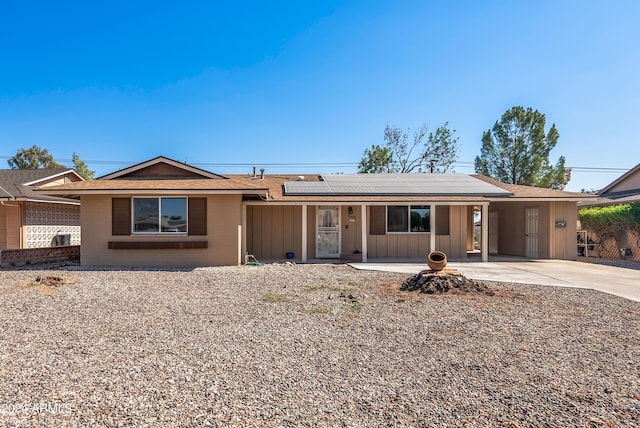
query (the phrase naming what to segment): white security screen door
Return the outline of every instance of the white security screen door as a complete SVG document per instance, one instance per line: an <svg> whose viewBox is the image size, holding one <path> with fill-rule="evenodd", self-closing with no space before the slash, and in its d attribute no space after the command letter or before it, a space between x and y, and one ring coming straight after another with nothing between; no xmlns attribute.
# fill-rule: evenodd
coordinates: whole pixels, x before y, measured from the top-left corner
<svg viewBox="0 0 640 428"><path fill-rule="evenodd" d="M317 206L317 230L316 257L321 258L338 258L340 253L340 206Z"/></svg>
<svg viewBox="0 0 640 428"><path fill-rule="evenodd" d="M537 258L539 255L538 251L539 247L539 208L528 208L526 211L526 233L525 237L526 247L526 257L531 258Z"/></svg>

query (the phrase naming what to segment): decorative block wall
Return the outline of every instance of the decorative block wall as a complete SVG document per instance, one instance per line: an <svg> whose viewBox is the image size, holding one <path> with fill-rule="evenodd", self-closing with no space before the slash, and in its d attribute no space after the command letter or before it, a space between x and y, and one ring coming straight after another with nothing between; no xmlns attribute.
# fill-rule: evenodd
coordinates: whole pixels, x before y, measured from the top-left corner
<svg viewBox="0 0 640 428"><path fill-rule="evenodd" d="M28 202L26 208L26 248L39 248L50 247L54 245L55 236L59 234L67 234L71 236L70 245L80 245L81 238L80 225L80 205L74 205L33 202Z"/></svg>

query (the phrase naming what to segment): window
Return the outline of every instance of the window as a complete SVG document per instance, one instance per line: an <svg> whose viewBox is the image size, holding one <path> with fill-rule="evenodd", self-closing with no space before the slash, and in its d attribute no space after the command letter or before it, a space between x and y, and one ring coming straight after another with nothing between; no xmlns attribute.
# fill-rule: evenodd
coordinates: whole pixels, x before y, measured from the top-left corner
<svg viewBox="0 0 640 428"><path fill-rule="evenodd" d="M405 232L417 233L430 231L430 206L387 206L387 232L391 233L396 232L400 233Z"/></svg>
<svg viewBox="0 0 640 428"><path fill-rule="evenodd" d="M187 233L187 198L183 197L153 197L151 198L133 198L133 233Z"/></svg>

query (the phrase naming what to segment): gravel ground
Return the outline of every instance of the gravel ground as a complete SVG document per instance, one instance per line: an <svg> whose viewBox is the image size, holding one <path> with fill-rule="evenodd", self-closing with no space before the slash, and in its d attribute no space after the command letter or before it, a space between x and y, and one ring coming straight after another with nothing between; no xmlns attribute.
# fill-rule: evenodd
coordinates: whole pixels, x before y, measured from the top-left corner
<svg viewBox="0 0 640 428"><path fill-rule="evenodd" d="M613 260L600 258L588 257L578 257L577 260L581 262L595 264L599 264L618 267L640 270L640 262L633 260Z"/></svg>
<svg viewBox="0 0 640 428"><path fill-rule="evenodd" d="M207 268L187 271L116 270L0 271L0 426L387 426L638 427L640 414L640 303L590 290L490 283L495 295L472 293L429 295L397 290L407 275L354 270L344 265L280 266ZM37 275L60 275L66 283L56 287L31 284Z"/></svg>

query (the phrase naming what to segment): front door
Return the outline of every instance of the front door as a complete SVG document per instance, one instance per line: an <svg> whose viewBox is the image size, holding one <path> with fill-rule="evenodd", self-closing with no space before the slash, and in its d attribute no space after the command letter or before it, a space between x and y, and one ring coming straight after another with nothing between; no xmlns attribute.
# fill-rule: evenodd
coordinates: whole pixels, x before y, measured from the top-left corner
<svg viewBox="0 0 640 428"><path fill-rule="evenodd" d="M539 247L539 208L528 208L526 211L526 232L525 236L526 250L526 257L531 258L537 258L539 255L538 251Z"/></svg>
<svg viewBox="0 0 640 428"><path fill-rule="evenodd" d="M317 217L316 221L317 227L316 257L321 258L338 258L340 254L340 206L317 206Z"/></svg>

